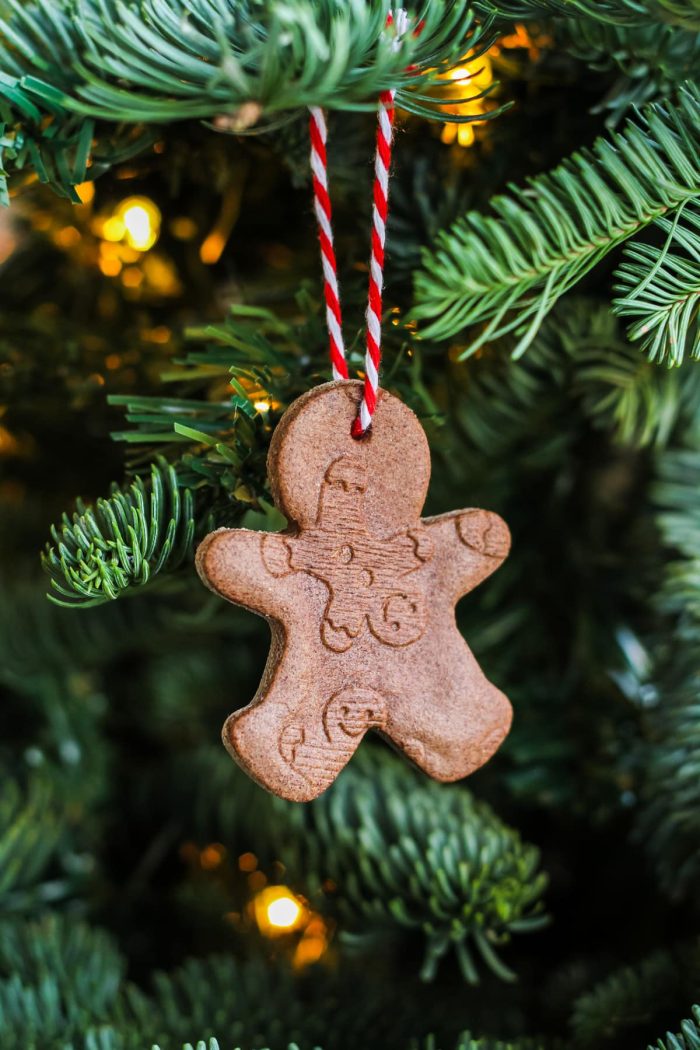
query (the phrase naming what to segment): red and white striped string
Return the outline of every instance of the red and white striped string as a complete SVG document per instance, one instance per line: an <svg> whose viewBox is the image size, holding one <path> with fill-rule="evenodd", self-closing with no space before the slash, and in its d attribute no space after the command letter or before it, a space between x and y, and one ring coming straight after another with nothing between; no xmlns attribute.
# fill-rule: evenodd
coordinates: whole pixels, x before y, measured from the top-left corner
<svg viewBox="0 0 700 1050"><path fill-rule="evenodd" d="M327 325L329 333L329 345L333 376L335 380L348 379L349 375L345 357L336 263L333 239L331 205L328 187L326 146L327 128L324 111L318 107L310 107L310 120L309 124L311 144L310 158L314 193L314 206L318 224L323 274Z"/></svg>
<svg viewBox="0 0 700 1050"><path fill-rule="evenodd" d="M377 402L381 356L382 297L389 181L394 117L394 89L381 92L379 99L374 172L371 249L368 303L366 314L366 342L364 387L358 415L353 424L352 432L355 437L362 437L371 425ZM329 342L333 379L340 380L349 378L342 331L342 320L332 228L331 202L328 187L326 146L327 128L323 109L310 107L311 164L314 195L314 206L319 230ZM390 13L388 24L394 24L393 49L399 49L408 24L407 12L399 9L393 17Z"/></svg>

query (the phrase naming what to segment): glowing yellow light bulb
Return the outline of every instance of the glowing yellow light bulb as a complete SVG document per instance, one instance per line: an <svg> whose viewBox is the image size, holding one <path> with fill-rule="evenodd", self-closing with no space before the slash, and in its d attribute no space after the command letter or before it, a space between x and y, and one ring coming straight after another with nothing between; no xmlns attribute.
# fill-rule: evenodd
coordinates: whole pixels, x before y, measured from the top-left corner
<svg viewBox="0 0 700 1050"><path fill-rule="evenodd" d="M297 901L291 897L282 897L270 903L267 908L267 917L271 925L280 928L291 928L295 926L301 912L301 907Z"/></svg>
<svg viewBox="0 0 700 1050"><path fill-rule="evenodd" d="M470 116L475 119L468 123L444 123L441 133L441 140L448 145L457 142L461 147L470 147L476 140L474 128L484 122L477 118L487 114L493 104L482 94L493 85L493 67L490 59L487 55L473 56L469 54L464 57L462 64L440 77L445 84L442 94L443 102L443 112L463 116ZM465 101L449 103L451 98L467 97L471 92L473 96Z"/></svg>
<svg viewBox="0 0 700 1050"><path fill-rule="evenodd" d="M304 926L307 920L307 912L303 904L286 886L266 886L254 898L253 905L256 921L261 932L272 937L294 931Z"/></svg>
<svg viewBox="0 0 700 1050"><path fill-rule="evenodd" d="M256 410L260 413L265 413L269 411L271 407L270 401L263 399L254 401L254 406Z"/></svg>
<svg viewBox="0 0 700 1050"><path fill-rule="evenodd" d="M124 237L125 231L125 226L123 220L119 217L115 215L107 219L104 223L102 229L102 235L105 240L112 242L118 242Z"/></svg>
<svg viewBox="0 0 700 1050"><path fill-rule="evenodd" d="M130 246L138 250L145 251L154 244L156 238L148 211L140 205L132 205L124 214L124 223L126 231L126 239Z"/></svg>
<svg viewBox="0 0 700 1050"><path fill-rule="evenodd" d="M111 239L122 239L132 248L141 252L148 251L156 242L160 234L161 216L160 210L154 202L145 197L130 197L121 202L115 211L114 216L105 223L104 235ZM114 237L119 223L122 229L121 237ZM108 227L112 236L107 233Z"/></svg>

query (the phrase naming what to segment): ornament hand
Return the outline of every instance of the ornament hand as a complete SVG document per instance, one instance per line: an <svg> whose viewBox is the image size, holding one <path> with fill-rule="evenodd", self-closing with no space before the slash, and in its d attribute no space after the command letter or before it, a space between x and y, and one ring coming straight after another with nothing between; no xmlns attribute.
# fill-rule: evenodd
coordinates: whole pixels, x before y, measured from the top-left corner
<svg viewBox="0 0 700 1050"><path fill-rule="evenodd" d="M428 530L438 556L443 562L441 577L454 599L464 596L495 571L507 557L510 549L510 531L501 517L495 513L480 509L475 509L449 513L435 517L423 519L423 524Z"/></svg>
<svg viewBox="0 0 700 1050"><path fill-rule="evenodd" d="M224 529L212 533L201 543L196 556L196 567L203 581L214 591L230 601L244 606L269 618L279 618L288 610L293 576L289 564L288 537L273 533L262 533L241 529Z"/></svg>

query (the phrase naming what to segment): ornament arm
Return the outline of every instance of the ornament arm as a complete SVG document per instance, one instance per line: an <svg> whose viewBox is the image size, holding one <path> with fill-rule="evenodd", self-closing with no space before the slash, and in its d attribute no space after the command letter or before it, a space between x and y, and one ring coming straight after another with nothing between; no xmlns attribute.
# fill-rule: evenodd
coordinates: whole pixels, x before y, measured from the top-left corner
<svg viewBox="0 0 700 1050"><path fill-rule="evenodd" d="M456 598L468 593L497 569L508 555L510 548L510 531L500 515L481 509L466 509L423 520L433 544L436 558L442 561L443 579L451 582L453 594Z"/></svg>
<svg viewBox="0 0 700 1050"><path fill-rule="evenodd" d="M196 559L197 570L204 583L216 593L230 601L239 604L267 617L279 618L285 611L290 596L291 554L290 537L276 533L262 533L244 529L223 529L214 531L204 539L197 550Z"/></svg>

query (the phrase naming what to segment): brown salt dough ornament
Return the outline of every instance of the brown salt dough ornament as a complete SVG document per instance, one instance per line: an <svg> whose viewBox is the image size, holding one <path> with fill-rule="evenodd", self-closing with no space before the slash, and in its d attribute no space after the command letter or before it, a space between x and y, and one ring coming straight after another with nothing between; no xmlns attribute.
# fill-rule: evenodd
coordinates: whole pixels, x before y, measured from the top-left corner
<svg viewBox="0 0 700 1050"><path fill-rule="evenodd" d="M268 471L275 502L290 524L283 533L262 533L241 529L220 529L206 537L197 551L197 568L204 582L218 594L265 617L271 625L272 643L262 682L251 704L227 718L222 737L229 752L256 782L285 799L307 802L325 791L348 761L368 729L378 730L431 777L452 782L474 771L492 756L509 730L512 714L508 699L487 680L456 627L454 604L502 564L510 547L509 531L500 517L485 510L465 510L420 519L431 472L427 439L415 414L399 400L381 389L371 432L359 442L350 436L362 389L360 382L341 381L315 387L292 404L274 432L268 458Z"/></svg>

